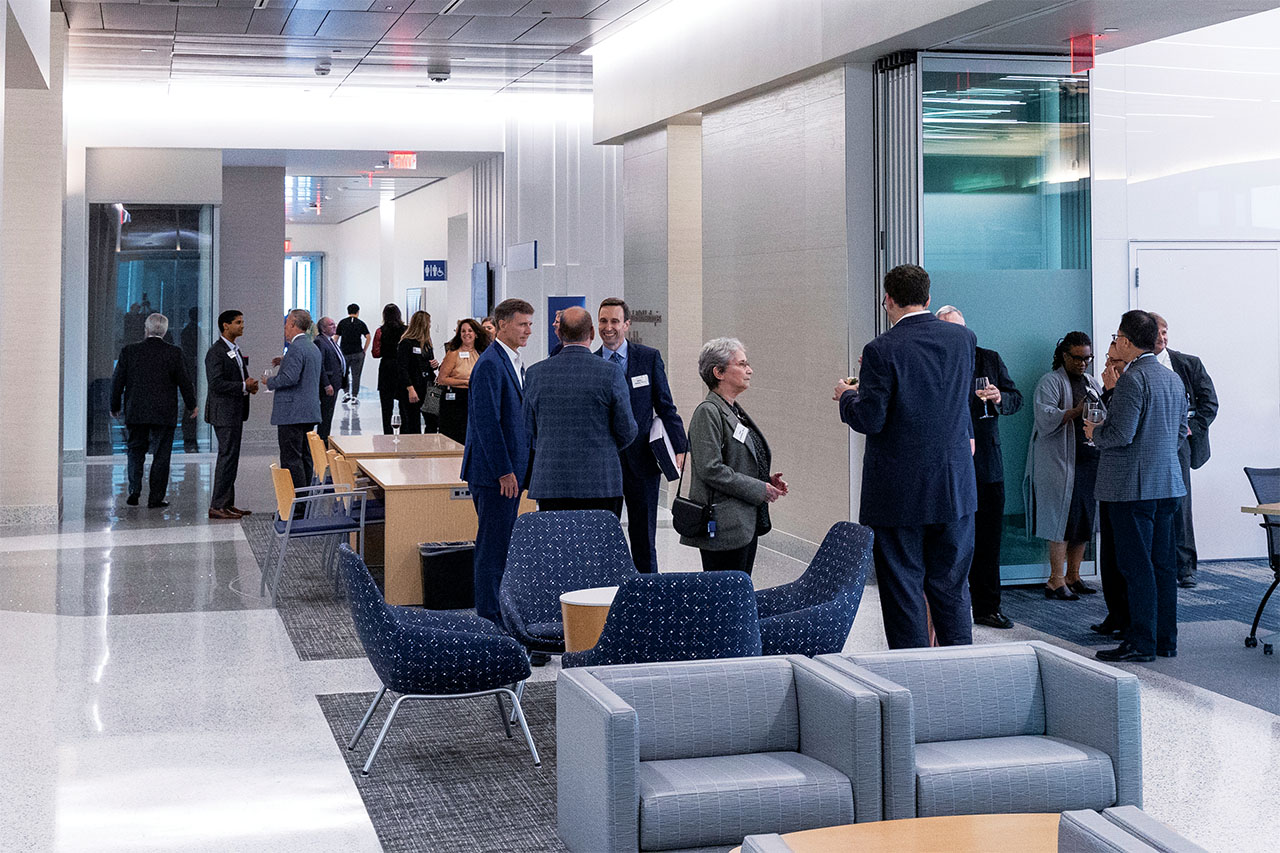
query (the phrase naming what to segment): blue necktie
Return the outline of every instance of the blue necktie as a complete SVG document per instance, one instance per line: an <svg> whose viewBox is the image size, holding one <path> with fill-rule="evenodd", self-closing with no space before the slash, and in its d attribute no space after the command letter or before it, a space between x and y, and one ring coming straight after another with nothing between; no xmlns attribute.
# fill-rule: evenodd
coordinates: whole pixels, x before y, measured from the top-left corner
<svg viewBox="0 0 1280 853"><path fill-rule="evenodd" d="M614 351L610 357L610 361L615 364L621 365L623 361L619 351Z"/></svg>

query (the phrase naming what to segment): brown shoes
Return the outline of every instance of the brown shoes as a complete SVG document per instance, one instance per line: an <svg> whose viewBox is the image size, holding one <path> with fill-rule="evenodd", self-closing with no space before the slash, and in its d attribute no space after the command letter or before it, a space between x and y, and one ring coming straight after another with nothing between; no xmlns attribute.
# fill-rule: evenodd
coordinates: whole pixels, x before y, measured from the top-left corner
<svg viewBox="0 0 1280 853"><path fill-rule="evenodd" d="M211 507L208 511L208 516L210 519L223 520L235 520L241 517L228 509L221 509Z"/></svg>
<svg viewBox="0 0 1280 853"><path fill-rule="evenodd" d="M252 514L252 511L238 508L233 506L228 508L230 512L231 512L240 516L247 516Z"/></svg>

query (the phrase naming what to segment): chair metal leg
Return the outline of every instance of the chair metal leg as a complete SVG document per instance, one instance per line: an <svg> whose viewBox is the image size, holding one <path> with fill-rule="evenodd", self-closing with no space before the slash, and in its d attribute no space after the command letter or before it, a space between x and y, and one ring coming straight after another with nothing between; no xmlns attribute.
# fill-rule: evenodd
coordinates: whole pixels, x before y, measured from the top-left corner
<svg viewBox="0 0 1280 853"><path fill-rule="evenodd" d="M514 687L516 698L522 700L523 698L523 694L525 685L525 681L519 681ZM516 724L516 717L515 710L514 707L509 719L510 724Z"/></svg>
<svg viewBox="0 0 1280 853"><path fill-rule="evenodd" d="M1270 598L1280 584L1280 573L1278 573L1275 580L1264 595L1261 601L1252 624L1251 630L1249 635L1245 642L1246 646L1251 648L1257 646L1257 629L1266 606Z"/></svg>
<svg viewBox="0 0 1280 853"><path fill-rule="evenodd" d="M387 689L385 685L377 692L375 697L353 735L347 747L348 751L353 750L356 744L362 735L377 707L385 694Z"/></svg>
<svg viewBox="0 0 1280 853"><path fill-rule="evenodd" d="M373 747L361 771L361 776L367 776L382 745L401 703L411 696L403 695L395 700Z"/></svg>
<svg viewBox="0 0 1280 853"><path fill-rule="evenodd" d="M273 537L268 544L268 550L262 563L263 569L261 570L260 597L265 597L267 584L267 579L269 574L268 569L273 563L275 558L277 545L277 537Z"/></svg>
<svg viewBox="0 0 1280 853"><path fill-rule="evenodd" d="M276 608L278 599L278 591L281 581L284 563L287 552L288 543L288 539L284 539L280 545L279 554L271 586L271 605Z"/></svg>
<svg viewBox="0 0 1280 853"><path fill-rule="evenodd" d="M501 693L494 693L498 706L499 714L503 724L505 733L508 739L512 738L511 721L509 721L506 712Z"/></svg>
<svg viewBox="0 0 1280 853"><path fill-rule="evenodd" d="M505 689L502 691L509 694L514 705L515 712L533 759L534 766L541 766L541 762L523 712L520 701L515 692Z"/></svg>

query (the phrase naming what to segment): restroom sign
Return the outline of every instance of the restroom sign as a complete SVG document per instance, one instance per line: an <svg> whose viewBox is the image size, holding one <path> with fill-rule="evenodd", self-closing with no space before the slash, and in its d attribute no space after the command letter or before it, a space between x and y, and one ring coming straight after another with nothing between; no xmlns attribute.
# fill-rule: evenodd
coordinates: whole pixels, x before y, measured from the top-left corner
<svg viewBox="0 0 1280 853"><path fill-rule="evenodd" d="M443 260L424 260L424 276L423 280L427 282L442 282L447 281L447 261Z"/></svg>

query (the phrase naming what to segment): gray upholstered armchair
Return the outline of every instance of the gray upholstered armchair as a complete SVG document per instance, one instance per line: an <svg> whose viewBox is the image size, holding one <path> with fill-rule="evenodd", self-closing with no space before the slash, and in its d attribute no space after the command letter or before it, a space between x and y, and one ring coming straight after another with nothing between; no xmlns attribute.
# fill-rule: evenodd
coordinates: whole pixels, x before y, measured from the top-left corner
<svg viewBox="0 0 1280 853"><path fill-rule="evenodd" d="M824 655L817 659L876 691L881 696L884 739L884 803L886 819L962 814L1047 812L1142 804L1141 727L1137 677L1040 642L1023 643L910 650L852 655Z"/></svg>
<svg viewBox="0 0 1280 853"><path fill-rule="evenodd" d="M1121 806L1104 810L1102 814L1085 810L1063 812L1059 824L1058 843L1060 853L1208 853L1205 849L1187 839L1134 806Z"/></svg>
<svg viewBox="0 0 1280 853"><path fill-rule="evenodd" d="M830 668L799 656L606 666L562 670L557 680L558 834L569 850L603 853L733 847L752 833L776 833L881 819L880 704L875 693Z"/></svg>

